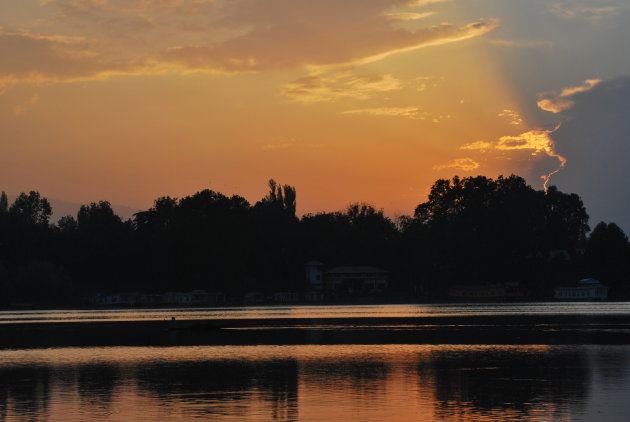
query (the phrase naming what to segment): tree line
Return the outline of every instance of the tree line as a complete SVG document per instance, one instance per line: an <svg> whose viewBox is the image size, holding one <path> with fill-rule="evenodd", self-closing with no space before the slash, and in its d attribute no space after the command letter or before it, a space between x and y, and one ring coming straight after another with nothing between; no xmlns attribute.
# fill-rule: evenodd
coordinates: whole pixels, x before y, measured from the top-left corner
<svg viewBox="0 0 630 422"><path fill-rule="evenodd" d="M66 216L51 224L52 206L37 192L21 193L10 206L4 191L0 197L0 306L22 303L45 305L75 304L95 292L158 292L203 289L238 299L246 291L300 291L305 289L304 262L315 259L330 265L373 265L390 271L390 296L438 300L445 297L451 285L477 285L512 281L522 283L534 298L548 296L554 286L575 282L578 278L595 277L610 287L611 297L630 298L630 245L624 232L615 223L600 223L590 232L587 211L578 195L564 193L551 186L546 193L529 186L523 178L513 175L494 179L482 176L436 180L426 201L417 206L413 215L392 219L370 204L356 203L341 211L296 215L297 189L270 180L268 194L253 205L239 195L228 196L208 189L182 198L163 197L156 199L152 207L125 221L115 214L109 202L101 201L81 206L76 216Z"/></svg>

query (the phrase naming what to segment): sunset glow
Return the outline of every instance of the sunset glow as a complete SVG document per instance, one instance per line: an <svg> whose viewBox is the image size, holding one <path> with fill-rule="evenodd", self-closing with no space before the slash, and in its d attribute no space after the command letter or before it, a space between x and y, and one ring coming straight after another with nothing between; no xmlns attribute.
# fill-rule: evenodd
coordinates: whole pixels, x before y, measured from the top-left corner
<svg viewBox="0 0 630 422"><path fill-rule="evenodd" d="M253 202L263 197L269 177L298 188L298 213L340 209L353 201L369 201L392 215L411 213L437 178L478 175L521 174L538 188L550 182L570 190L583 183L579 169L572 166L571 155L579 154L579 143L555 141L572 135L561 125L579 105L629 69L630 56L626 49L603 55L599 53L628 39L628 9L623 1L575 1L543 2L404 0L329 1L251 0L24 0L0 4L0 188L12 195L34 188L47 197L82 203L101 199L143 210L161 195L184 196L205 188L241 195Z"/></svg>

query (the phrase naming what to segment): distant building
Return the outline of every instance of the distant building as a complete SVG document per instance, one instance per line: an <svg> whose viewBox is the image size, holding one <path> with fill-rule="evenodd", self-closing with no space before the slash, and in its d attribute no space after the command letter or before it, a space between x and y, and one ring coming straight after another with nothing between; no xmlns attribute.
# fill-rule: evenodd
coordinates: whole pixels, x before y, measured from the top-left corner
<svg viewBox="0 0 630 422"><path fill-rule="evenodd" d="M210 292L212 293L208 293L208 303L223 303L227 302L227 299L225 294L221 292Z"/></svg>
<svg viewBox="0 0 630 422"><path fill-rule="evenodd" d="M452 286L449 290L449 296L453 298L478 300L481 299L499 300L518 298L524 296L524 291L518 282L508 282L506 283L502 283L483 285L460 285Z"/></svg>
<svg viewBox="0 0 630 422"><path fill-rule="evenodd" d="M296 292L275 292L273 296L273 301L279 303L285 303L298 302L299 300L299 294Z"/></svg>
<svg viewBox="0 0 630 422"><path fill-rule="evenodd" d="M600 283L597 279L587 278L578 281L577 286L569 287L556 287L554 290L554 298L564 300L602 300L608 298L608 291L607 287Z"/></svg>
<svg viewBox="0 0 630 422"><path fill-rule="evenodd" d="M103 306L145 306L145 307L166 305L185 306L202 306L211 303L226 303L226 296L222 293L209 293L204 290L195 290L188 292L167 292L162 294L156 293L121 293L105 294L99 293L88 299L93 304Z"/></svg>
<svg viewBox="0 0 630 422"><path fill-rule="evenodd" d="M340 266L325 270L325 264L317 261L310 261L305 264L307 288L308 289L304 296L305 300L310 301L314 301L323 300L325 294L348 294L352 295L367 294L379 294L384 292L388 288L389 282L389 273L385 270L371 266Z"/></svg>
<svg viewBox="0 0 630 422"><path fill-rule="evenodd" d="M249 293L245 293L244 298L245 303L262 303L266 300L264 293L260 292L247 292Z"/></svg>
<svg viewBox="0 0 630 422"><path fill-rule="evenodd" d="M160 294L140 294L138 300L138 304L145 306L154 306L162 304L163 300L163 296Z"/></svg>
<svg viewBox="0 0 630 422"><path fill-rule="evenodd" d="M322 301L326 298L323 291L306 291L304 294L304 300L308 302L317 302Z"/></svg>
<svg viewBox="0 0 630 422"><path fill-rule="evenodd" d="M208 293L204 290L194 290L189 292L167 292L162 295L164 304L177 305L189 306L193 306L204 305L208 303Z"/></svg>
<svg viewBox="0 0 630 422"><path fill-rule="evenodd" d="M318 261L310 261L305 264L306 276L307 285L308 289L315 291L322 291L324 288L324 271L325 265Z"/></svg>
<svg viewBox="0 0 630 422"><path fill-rule="evenodd" d="M325 272L325 282L328 289L332 291L342 291L350 293L383 293L388 286L388 272L380 268L369 266L342 266L340 267L335 267Z"/></svg>
<svg viewBox="0 0 630 422"><path fill-rule="evenodd" d="M133 306L137 304L139 300L140 295L137 293L126 293L104 294L99 293L95 295L91 301L96 305L107 306Z"/></svg>

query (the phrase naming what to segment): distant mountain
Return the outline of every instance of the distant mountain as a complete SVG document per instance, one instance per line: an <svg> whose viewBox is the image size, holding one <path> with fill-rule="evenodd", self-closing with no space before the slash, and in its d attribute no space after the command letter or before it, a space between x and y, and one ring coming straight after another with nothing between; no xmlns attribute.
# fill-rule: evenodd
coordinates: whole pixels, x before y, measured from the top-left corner
<svg viewBox="0 0 630 422"><path fill-rule="evenodd" d="M51 205L52 209L52 215L50 221L52 223L56 223L62 216L70 215L76 218L78 212L81 205L88 205L86 204L82 204L65 201L63 200L47 198ZM125 206L112 204L112 208L116 214L124 220L132 218L134 213L141 211L141 210ZM12 204L15 199L16 195L8 195L9 204Z"/></svg>

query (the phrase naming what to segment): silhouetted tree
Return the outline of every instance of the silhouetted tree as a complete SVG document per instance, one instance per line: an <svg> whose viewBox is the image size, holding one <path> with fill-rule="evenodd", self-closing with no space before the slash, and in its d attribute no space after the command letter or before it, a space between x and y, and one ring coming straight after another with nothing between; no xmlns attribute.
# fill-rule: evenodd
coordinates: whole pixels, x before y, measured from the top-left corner
<svg viewBox="0 0 630 422"><path fill-rule="evenodd" d="M444 279L459 283L488 283L514 280L528 282L534 279L543 280L535 273L546 264L535 259L553 249L567 249L572 256L588 230L588 216L578 195L561 193L554 187L550 187L546 194L527 185L524 179L513 175L495 180L482 176L436 181L430 192L428 201L421 204L415 209L415 222L407 222L407 227L424 235L423 243L431 248L419 250L430 257L424 261L432 268L424 273L426 277ZM446 289L447 284L439 283ZM422 231L417 225L425 227Z"/></svg>
<svg viewBox="0 0 630 422"><path fill-rule="evenodd" d="M133 243L133 224L129 221L123 222L119 216L115 214L108 201L100 201L81 206L77 215L76 248L72 256L75 260L72 265L77 269L76 277L84 282L88 280L92 287L100 290L129 289L129 281L133 279L135 275L132 271L133 256L135 249Z"/></svg>
<svg viewBox="0 0 630 422"><path fill-rule="evenodd" d="M0 214L4 214L8 213L8 199L6 194L3 190L0 195Z"/></svg>
<svg viewBox="0 0 630 422"><path fill-rule="evenodd" d="M77 220L73 217L69 215L60 218L57 223L56 226L59 231L63 233L71 233L75 232L78 228L78 224Z"/></svg>
<svg viewBox="0 0 630 422"><path fill-rule="evenodd" d="M52 209L47 199L41 197L39 193L31 190L28 195L23 192L19 194L19 195L9 209L9 214L17 221L28 224L34 224L47 225L50 217L52 213Z"/></svg>
<svg viewBox="0 0 630 422"><path fill-rule="evenodd" d="M297 244L299 221L296 215L296 201L297 195L294 187L287 185L281 185L271 178L268 183L269 189L268 194L252 208L254 227L254 266L257 272L251 279L256 281L251 288L256 288L261 290L292 289L301 273L301 264L298 265Z"/></svg>
<svg viewBox="0 0 630 422"><path fill-rule="evenodd" d="M587 245L586 256L588 268L592 276L600 280L610 287L612 296L619 296L630 297L630 244L627 237L621 228L614 223L610 223L600 222L594 229L589 238Z"/></svg>
<svg viewBox="0 0 630 422"><path fill-rule="evenodd" d="M315 259L330 265L375 265L390 270L392 284L403 290L437 298L444 296L451 284L519 281L542 297L559 280L568 281L587 276L599 278L611 287L611 297L630 296L629 280L630 247L624 233L614 224L599 224L587 241L588 217L579 196L550 187L547 192L535 190L521 178L513 175L494 179L482 176L436 180L426 201L417 206L413 216L403 216L393 221L369 203L353 203L341 211L303 215L301 219L296 216L297 189L269 179L267 194L252 206L242 196L229 196L207 189L182 198L158 197L150 209L136 213L132 221L122 221L106 200L82 206L76 217L66 216L50 226L51 205L35 191L20 194L10 207L4 195L0 195L0 298L5 304L27 300L41 305L61 303L86 293L126 291L159 292L198 289L220 291L239 299L246 290L294 290L304 287L303 263ZM567 251L571 260L548 259L556 249Z"/></svg>

